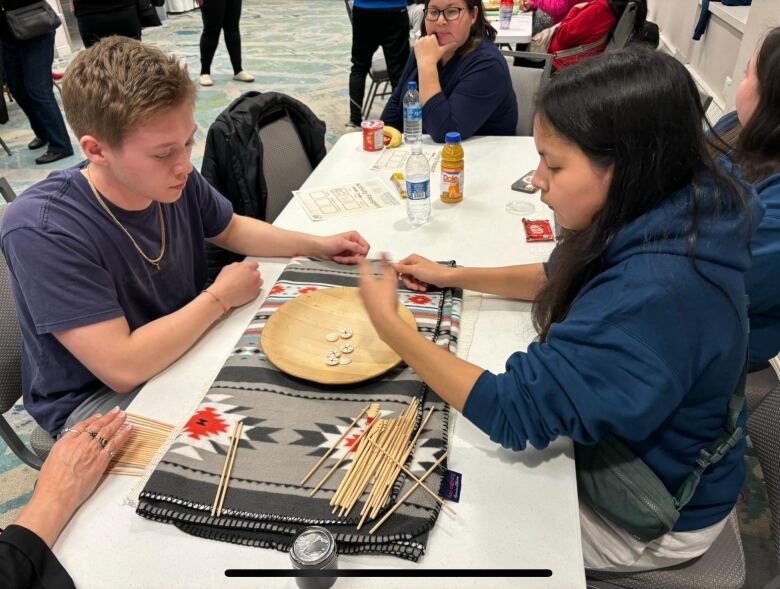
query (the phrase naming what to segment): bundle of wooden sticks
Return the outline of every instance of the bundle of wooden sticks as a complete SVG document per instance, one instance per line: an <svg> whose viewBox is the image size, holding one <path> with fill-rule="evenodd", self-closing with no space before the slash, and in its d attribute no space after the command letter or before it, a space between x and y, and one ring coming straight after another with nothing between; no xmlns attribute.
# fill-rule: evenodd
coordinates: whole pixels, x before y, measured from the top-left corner
<svg viewBox="0 0 780 589"><path fill-rule="evenodd" d="M110 464L108 473L135 476L142 476L146 468L166 441L174 427L169 424L143 416L127 413L127 422L133 423L133 429L127 442L117 451Z"/></svg>
<svg viewBox="0 0 780 589"><path fill-rule="evenodd" d="M368 415L370 422L355 442L355 449L347 448L330 470L312 490L310 496L314 495L338 469L344 460L351 455L353 460L330 501L334 513L341 517L347 517L364 494L369 493L360 512L361 517L357 529L361 529L367 519L375 519L389 502L393 486L401 471L415 481L415 485L369 530L372 535L418 486L422 488L445 508L454 513L450 507L443 503L442 499L422 482L446 457L446 451L423 476L418 478L403 465L413 452L418 439L434 410L432 406L412 438L419 404L414 398L408 407L395 419L377 419L380 408L378 404L370 404L355 418L350 426L302 480L302 486L334 451L349 432L364 415Z"/></svg>

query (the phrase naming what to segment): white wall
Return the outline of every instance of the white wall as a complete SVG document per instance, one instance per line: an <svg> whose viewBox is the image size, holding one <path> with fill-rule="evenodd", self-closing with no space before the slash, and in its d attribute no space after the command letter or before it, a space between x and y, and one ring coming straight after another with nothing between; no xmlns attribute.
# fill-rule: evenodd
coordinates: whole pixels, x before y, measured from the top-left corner
<svg viewBox="0 0 780 589"><path fill-rule="evenodd" d="M691 38L701 10L700 0L648 0L648 18L658 24L661 30L662 43L669 52L688 66L697 81L714 99L714 103L722 113L732 110L736 87L744 76L744 68L760 40L769 28L780 25L780 3L776 0L753 0L752 7L725 7L715 1L710 4L711 17L708 28L701 40L695 41Z"/></svg>

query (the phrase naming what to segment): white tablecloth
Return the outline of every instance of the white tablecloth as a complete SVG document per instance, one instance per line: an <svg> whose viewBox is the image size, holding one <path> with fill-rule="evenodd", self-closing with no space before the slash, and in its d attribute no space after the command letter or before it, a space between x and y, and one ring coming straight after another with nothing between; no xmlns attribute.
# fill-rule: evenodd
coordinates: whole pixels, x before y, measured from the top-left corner
<svg viewBox="0 0 780 589"><path fill-rule="evenodd" d="M340 556L339 568L551 568L553 577L536 579L422 578L340 578L334 587L341 589L364 587L491 587L539 587L555 589L585 587L572 445L569 439L559 439L542 452L532 449L517 453L500 448L459 415L450 442L449 468L463 474L462 494L455 518L443 511L430 536L427 553L417 564L386 556ZM271 587L296 588L294 579L225 579L226 568L289 568L289 557L282 552L234 545L189 536L170 525L151 522L136 515L123 501L138 481L132 477L110 476L72 519L53 549L80 588L135 587L146 589L156 587ZM504 212L505 203L517 197L538 205L537 219L550 216L535 196L510 191L509 184L536 165L538 158L531 138L482 138L465 142L466 178L464 202L453 206L435 201L433 222L417 229L411 227L401 206L347 218L311 223L296 200L290 203L277 220L279 226L325 234L356 227L373 245L373 251L388 249L398 256L416 251L434 258L453 259L468 265L493 265L541 261L549 255L551 244L526 244L520 218ZM149 382L131 405L130 411L181 424L209 387L228 354L287 261L259 259L266 284L259 300L236 311L210 330L183 358ZM501 371L506 356L526 347L533 337L529 304L487 297L482 301L468 360L493 371ZM306 188L331 185L387 173L368 171L376 156L360 150L360 132L343 136L305 184ZM432 181L435 194L439 181Z"/></svg>

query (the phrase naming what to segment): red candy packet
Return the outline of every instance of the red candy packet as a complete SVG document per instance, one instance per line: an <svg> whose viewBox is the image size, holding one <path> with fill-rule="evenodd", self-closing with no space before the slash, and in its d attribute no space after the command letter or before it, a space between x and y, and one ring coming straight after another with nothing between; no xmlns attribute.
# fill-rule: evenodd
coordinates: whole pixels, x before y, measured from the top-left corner
<svg viewBox="0 0 780 589"><path fill-rule="evenodd" d="M527 242L555 241L555 236L553 230L549 221L545 220L530 220L523 218L522 221L525 228Z"/></svg>

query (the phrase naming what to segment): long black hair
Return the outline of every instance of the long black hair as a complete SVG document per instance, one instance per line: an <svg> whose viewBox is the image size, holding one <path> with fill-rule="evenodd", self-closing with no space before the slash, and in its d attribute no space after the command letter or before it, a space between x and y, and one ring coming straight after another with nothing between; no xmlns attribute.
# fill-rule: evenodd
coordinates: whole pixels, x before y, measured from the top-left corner
<svg viewBox="0 0 780 589"><path fill-rule="evenodd" d="M486 18L482 0L465 0L467 15L469 18L474 8L478 9L475 22L471 27L469 37L464 44L456 51L456 55L462 56L467 54L474 50L486 37L491 43L494 42L497 35L497 31ZM426 20L424 16L421 26L421 36L427 35L426 24ZM424 10L427 11L430 0L425 0L424 6ZM462 13L460 17L465 17Z"/></svg>
<svg viewBox="0 0 780 589"><path fill-rule="evenodd" d="M565 233L556 250L553 271L534 305L534 323L543 342L552 324L563 320L577 295L589 280L599 273L604 252L621 228L664 202L673 193L694 182L694 197L691 226L687 235L690 255L694 254L701 201L696 181L705 177L715 180L717 188L714 197L719 208L745 207L745 194L737 183L718 169L707 150L702 123L704 116L695 83L683 65L672 57L639 47L591 58L564 70L546 86L537 99L537 116L559 134L579 147L596 167L613 167L613 173L605 204L585 230Z"/></svg>
<svg viewBox="0 0 780 589"><path fill-rule="evenodd" d="M736 143L736 159L740 164L744 178L753 184L780 171L780 27L776 27L768 33L755 57L755 66L758 83L759 100L750 118L740 131Z"/></svg>

